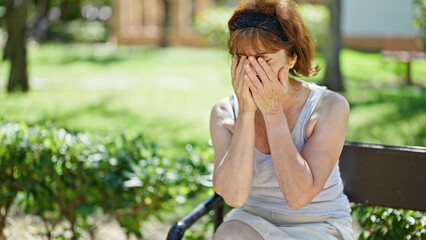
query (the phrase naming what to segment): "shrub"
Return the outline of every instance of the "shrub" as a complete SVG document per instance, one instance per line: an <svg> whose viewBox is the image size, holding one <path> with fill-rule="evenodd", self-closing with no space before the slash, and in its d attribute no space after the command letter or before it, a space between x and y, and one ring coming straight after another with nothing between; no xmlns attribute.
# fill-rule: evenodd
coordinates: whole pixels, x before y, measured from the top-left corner
<svg viewBox="0 0 426 240"><path fill-rule="evenodd" d="M352 212L354 219L357 219L362 229L358 239L362 240L367 239L367 240L380 239L416 239L418 240L426 238L426 232L425 228L426 222L426 217L424 213L417 211L396 209L383 207L359 205L353 205Z"/></svg>
<svg viewBox="0 0 426 240"><path fill-rule="evenodd" d="M97 225L90 217L99 211L117 219L128 235L133 234L141 238L141 223L152 215L161 219L160 212L174 210L173 206L183 203L186 197L193 196L205 188L199 183L208 172L206 161L212 161L204 156L211 156L201 153L191 153L181 157L179 162L169 157L166 148L141 136L130 139L124 136L114 136L102 137L87 133L70 133L63 129L49 128L37 126L29 127L24 124L0 123L0 179L2 183L0 189L0 206L2 213L0 223L5 223L8 209L14 201L23 208L26 213L40 216L45 225L47 238L57 237L66 238L65 236L53 236L52 231L63 221L69 222L63 231L71 233L72 239L78 239L83 232L92 234ZM5 225L0 228L1 233Z"/></svg>

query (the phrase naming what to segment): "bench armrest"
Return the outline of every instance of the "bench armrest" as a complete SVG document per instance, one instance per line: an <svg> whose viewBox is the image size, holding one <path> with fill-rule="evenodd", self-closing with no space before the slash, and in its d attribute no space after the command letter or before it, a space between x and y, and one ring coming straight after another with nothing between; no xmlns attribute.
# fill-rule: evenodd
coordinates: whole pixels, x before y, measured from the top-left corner
<svg viewBox="0 0 426 240"><path fill-rule="evenodd" d="M224 203L223 199L219 195L215 193L215 194L201 203L185 216L173 224L168 233L167 240L180 240L184 235L185 231L189 228L200 218L209 212L209 211L214 210L214 214L213 218L216 232L217 227L222 223L223 219Z"/></svg>

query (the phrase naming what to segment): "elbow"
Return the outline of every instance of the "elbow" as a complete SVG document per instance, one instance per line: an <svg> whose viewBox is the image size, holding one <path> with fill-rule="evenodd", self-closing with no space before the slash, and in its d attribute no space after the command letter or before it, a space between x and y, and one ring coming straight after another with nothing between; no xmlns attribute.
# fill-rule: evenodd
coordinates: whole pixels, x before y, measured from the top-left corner
<svg viewBox="0 0 426 240"><path fill-rule="evenodd" d="M240 208L244 205L245 201L243 198L238 198L238 196L234 196L231 194L227 194L222 192L216 188L214 188L215 192L222 197L226 204L232 207L236 208Z"/></svg>
<svg viewBox="0 0 426 240"><path fill-rule="evenodd" d="M224 198L225 203L230 206L234 208L240 208L244 205L245 201L229 199L226 199Z"/></svg>
<svg viewBox="0 0 426 240"><path fill-rule="evenodd" d="M291 199L287 200L287 203L290 208L294 210L300 209L306 206L311 202L313 198L306 196L305 197L301 196L296 199Z"/></svg>
<svg viewBox="0 0 426 240"><path fill-rule="evenodd" d="M319 192L315 191L311 194L309 194L302 196L298 196L297 198L293 199L286 199L289 207L294 210L300 209L308 205L313 199L313 198L319 194Z"/></svg>
<svg viewBox="0 0 426 240"><path fill-rule="evenodd" d="M309 202L305 203L307 202L297 201L289 201L291 202L287 202L289 207L293 210L301 209L302 208L309 204Z"/></svg>
<svg viewBox="0 0 426 240"><path fill-rule="evenodd" d="M216 193L222 197L226 204L232 207L237 208L241 208L244 204L246 200L246 199L237 196L238 194L227 193L225 189L222 189L215 184L213 184L213 187Z"/></svg>

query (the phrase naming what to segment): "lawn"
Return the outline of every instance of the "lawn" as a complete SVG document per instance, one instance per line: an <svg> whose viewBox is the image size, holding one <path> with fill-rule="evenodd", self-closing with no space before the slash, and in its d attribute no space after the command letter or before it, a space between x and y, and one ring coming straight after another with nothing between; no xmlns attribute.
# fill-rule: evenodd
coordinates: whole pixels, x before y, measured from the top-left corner
<svg viewBox="0 0 426 240"><path fill-rule="evenodd" d="M8 63L0 64L0 118L12 121L23 121L33 124L51 124L74 131L95 131L104 135L109 134L125 133L131 135L142 133L151 138L180 145L190 143L207 144L209 137L209 117L212 106L221 98L232 94L229 72L230 58L224 49L177 47L167 48L101 45L72 45L46 44L48 45L31 46L29 50L29 70L31 90L28 94L7 95L4 87L7 81ZM347 141L357 141L381 143L396 145L426 145L426 62L418 60L412 63L412 74L415 84L424 86L407 87L402 85L405 65L395 62L383 60L379 53L368 53L345 49L341 53L342 70L345 80L347 91L342 93L351 104L351 116L347 137ZM325 70L324 57L318 56L316 60ZM324 73L324 69L313 81L318 83Z"/></svg>

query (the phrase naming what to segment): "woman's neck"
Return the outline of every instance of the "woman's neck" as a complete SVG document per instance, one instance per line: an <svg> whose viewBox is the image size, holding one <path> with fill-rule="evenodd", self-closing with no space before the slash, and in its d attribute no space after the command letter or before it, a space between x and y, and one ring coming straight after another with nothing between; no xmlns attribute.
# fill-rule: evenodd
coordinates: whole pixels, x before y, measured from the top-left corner
<svg viewBox="0 0 426 240"><path fill-rule="evenodd" d="M288 91L284 98L282 100L282 106L283 110L285 113L290 112L297 111L301 105L302 107L306 100L306 99L309 94L309 89L310 89L306 82L300 81L302 80L290 79L290 77L287 81Z"/></svg>

